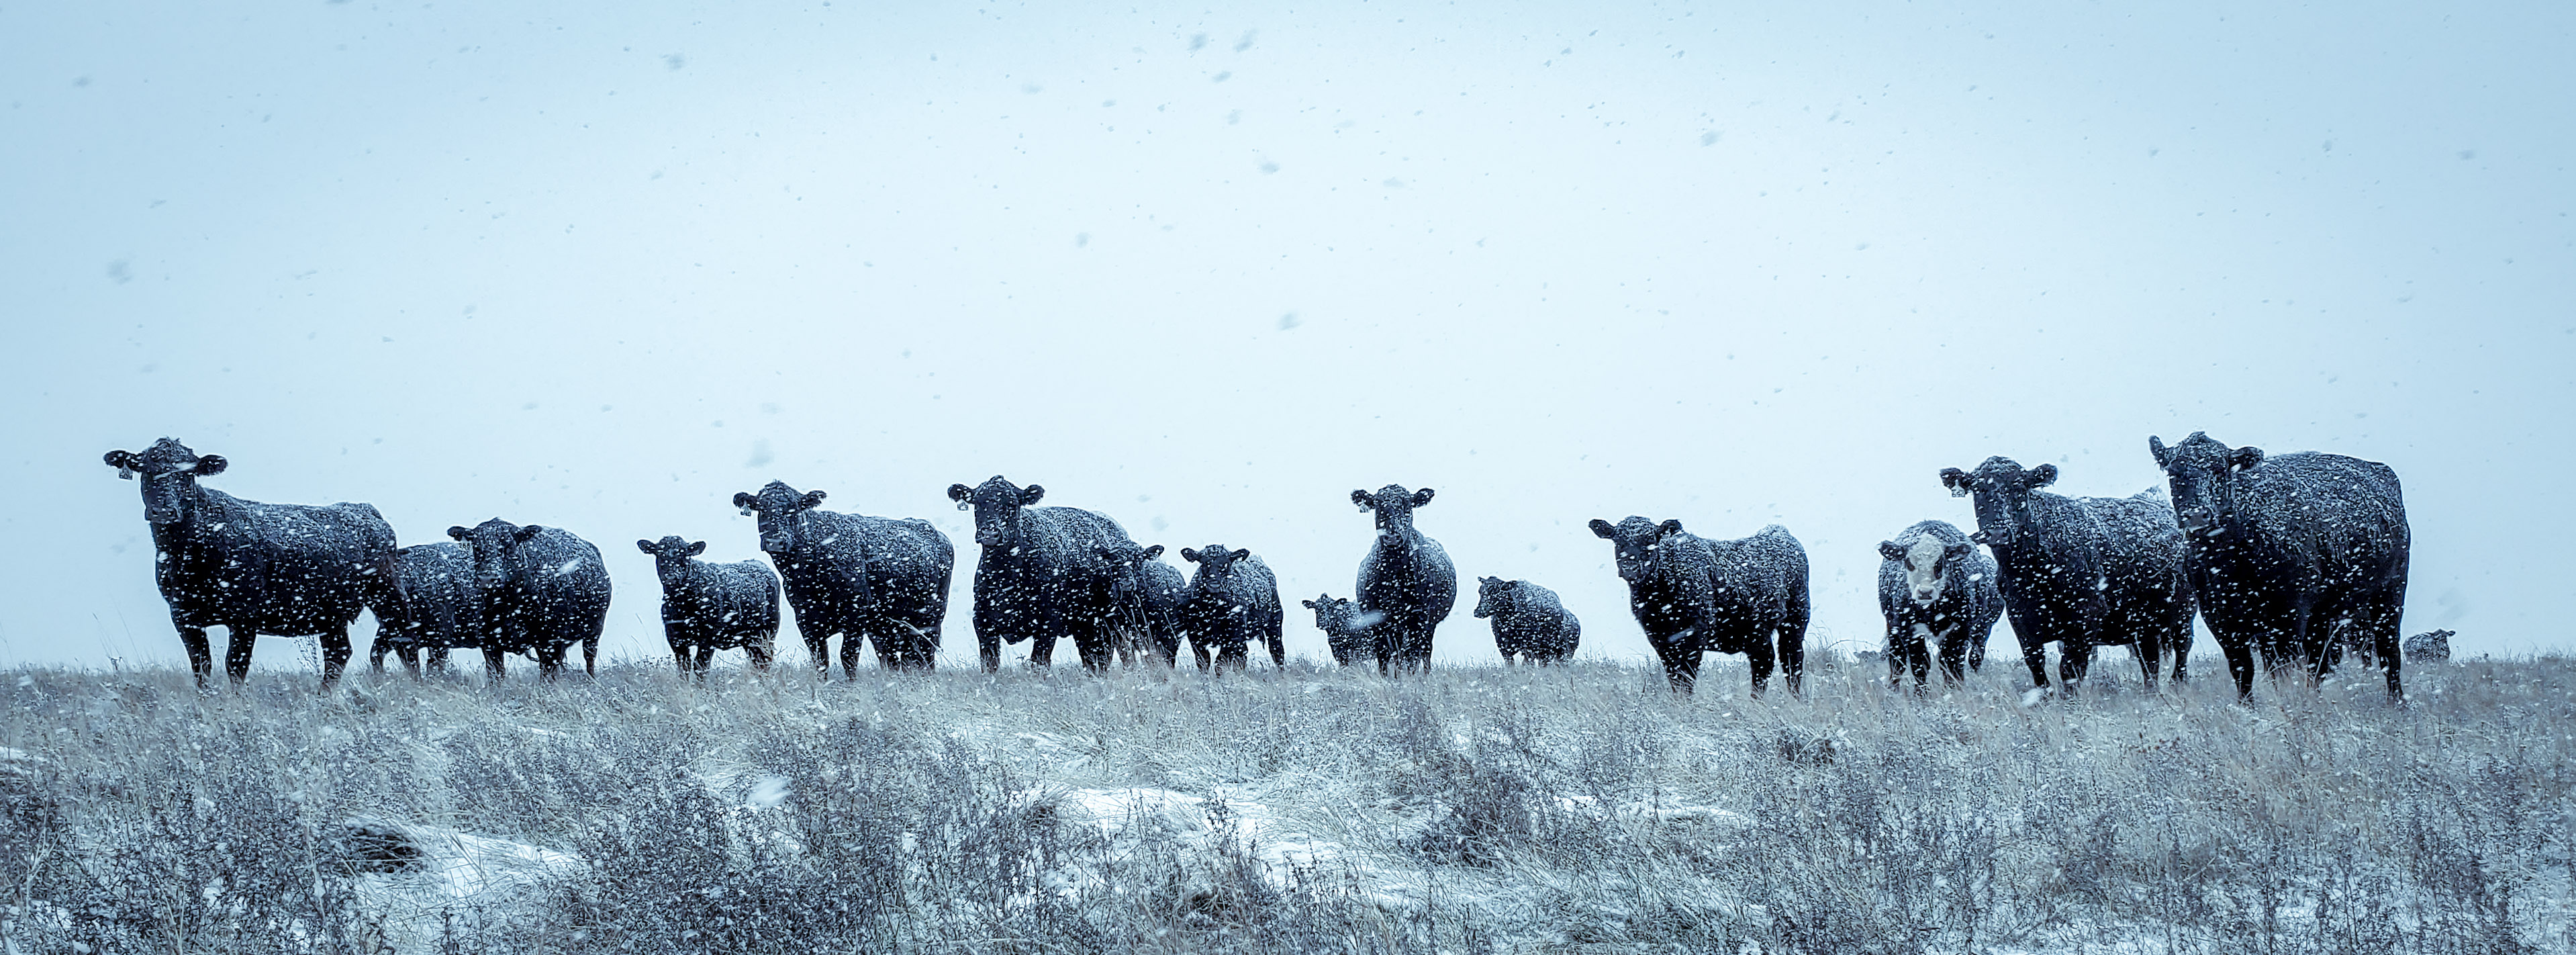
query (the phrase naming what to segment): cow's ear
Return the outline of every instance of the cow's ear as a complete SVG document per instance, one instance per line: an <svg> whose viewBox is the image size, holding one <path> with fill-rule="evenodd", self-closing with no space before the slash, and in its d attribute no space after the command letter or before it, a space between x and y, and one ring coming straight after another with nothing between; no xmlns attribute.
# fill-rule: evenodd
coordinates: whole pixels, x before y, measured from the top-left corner
<svg viewBox="0 0 2576 955"><path fill-rule="evenodd" d="M686 556L696 556L702 554L706 548L706 542L702 541L698 541L690 544L683 553Z"/></svg>
<svg viewBox="0 0 2576 955"><path fill-rule="evenodd" d="M1682 523L1676 519L1668 519L1658 526L1659 539L1663 537L1668 537L1672 535L1682 533L1683 529Z"/></svg>
<svg viewBox="0 0 2576 955"><path fill-rule="evenodd" d="M1233 559L1239 561L1249 559L1252 553L1247 549L1236 549L1233 553Z"/></svg>
<svg viewBox="0 0 2576 955"><path fill-rule="evenodd" d="M2172 450L2161 442L2159 436L2150 435L2150 451L2159 468L2169 468L2172 460Z"/></svg>
<svg viewBox="0 0 2576 955"><path fill-rule="evenodd" d="M1156 544L1145 547L1144 554L1145 558L1149 560L1157 558L1165 551L1165 546L1160 544Z"/></svg>
<svg viewBox="0 0 2576 955"><path fill-rule="evenodd" d="M1353 503L1363 509L1368 509L1372 506L1369 494L1364 490L1354 489L1350 496Z"/></svg>
<svg viewBox="0 0 2576 955"><path fill-rule="evenodd" d="M1943 484L1950 492L1953 497L1965 497L1970 491L1967 473L1958 468L1952 467L1942 469L1940 477Z"/></svg>
<svg viewBox="0 0 2576 955"><path fill-rule="evenodd" d="M638 539L636 543L640 551L644 553L658 555L654 542L642 539Z"/></svg>
<svg viewBox="0 0 2576 955"><path fill-rule="evenodd" d="M1025 506L1035 505L1044 495L1044 488L1039 485L1032 484L1023 489L1020 496L1020 505Z"/></svg>
<svg viewBox="0 0 2576 955"><path fill-rule="evenodd" d="M955 483L948 490L948 496L954 501L962 503L969 501L974 490L963 483Z"/></svg>
<svg viewBox="0 0 2576 955"><path fill-rule="evenodd" d="M1434 492L1432 488L1425 487L1417 490L1413 495L1411 501L1413 507L1417 508L1425 506L1433 500Z"/></svg>
<svg viewBox="0 0 2576 955"><path fill-rule="evenodd" d="M542 526L534 525L527 525L518 528L513 534L514 541L523 543L545 530Z"/></svg>
<svg viewBox="0 0 2576 955"><path fill-rule="evenodd" d="M190 469L197 476L202 477L220 474L226 469L228 462L221 455L205 455L200 457ZM2259 459L2260 452L2256 450L2256 454Z"/></svg>
<svg viewBox="0 0 2576 955"><path fill-rule="evenodd" d="M466 539L470 532L469 528L459 525L449 527L447 533L449 537L460 541Z"/></svg>
<svg viewBox="0 0 2576 955"><path fill-rule="evenodd" d="M1186 547L1181 551L1181 555L1185 561L1196 563L1201 561L1200 552L1195 549Z"/></svg>
<svg viewBox="0 0 2576 955"><path fill-rule="evenodd" d="M812 490L805 493L800 500L800 509L810 509L819 505L827 498L827 494L820 490Z"/></svg>
<svg viewBox="0 0 2576 955"><path fill-rule="evenodd" d="M1589 521L1588 526L1597 537L1608 539L1614 537L1614 526L1605 520L1596 518Z"/></svg>
<svg viewBox="0 0 2576 955"><path fill-rule="evenodd" d="M2242 470L2257 466L2263 459L2265 454L2260 448L2249 446L2234 449L2228 456L2229 465L2234 469Z"/></svg>
<svg viewBox="0 0 2576 955"><path fill-rule="evenodd" d="M1301 605L1310 609L1318 609L1318 605L1316 601L1310 600L1300 600Z"/></svg>
<svg viewBox="0 0 2576 955"><path fill-rule="evenodd" d="M131 480L136 470L136 458L131 452L124 450L114 450L104 455L104 461L107 465L118 469L120 478Z"/></svg>
<svg viewBox="0 0 2576 955"><path fill-rule="evenodd" d="M1968 558L1973 552L1976 545L1969 542L1959 542L1946 545L1944 549L1944 557L1946 561L1962 561Z"/></svg>
<svg viewBox="0 0 2576 955"><path fill-rule="evenodd" d="M2028 472L2024 483L2026 487L2034 489L2051 485L2055 482L2058 476L2058 468L2053 464L2043 464Z"/></svg>
<svg viewBox="0 0 2576 955"><path fill-rule="evenodd" d="M747 515L753 512L756 506L757 499L753 494L746 492L739 492L732 497L732 503Z"/></svg>
<svg viewBox="0 0 2576 955"><path fill-rule="evenodd" d="M1893 561L1903 561L1905 550L1891 541L1882 541L1878 546L1879 552L1884 560Z"/></svg>

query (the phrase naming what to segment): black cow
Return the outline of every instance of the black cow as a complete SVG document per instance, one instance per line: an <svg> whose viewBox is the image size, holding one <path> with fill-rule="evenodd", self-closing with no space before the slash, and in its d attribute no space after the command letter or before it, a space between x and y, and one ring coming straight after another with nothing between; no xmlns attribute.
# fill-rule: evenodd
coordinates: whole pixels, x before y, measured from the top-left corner
<svg viewBox="0 0 2576 955"><path fill-rule="evenodd" d="M2384 671L2390 697L2401 698L2399 633L2412 543L2397 475L2387 465L2338 455L2302 452L2267 457L2258 447L2231 448L2199 432L2171 448L2151 436L2150 450L2171 481L2173 513L2188 537L2188 562L2204 618L2226 654L2241 696L2251 695L2251 649L2260 649L2276 675L2294 665L2322 677L2329 665L2326 648L2341 637L2356 645L2366 643Z"/></svg>
<svg viewBox="0 0 2576 955"><path fill-rule="evenodd" d="M756 515L760 543L784 579L785 595L817 673L829 674L831 636L842 636L840 661L846 678L854 679L862 644L872 640L882 668L928 670L935 666L953 576L954 550L950 540L923 518L896 519L822 510L823 490L799 492L780 481L771 481L756 494L737 492L732 501L747 516Z"/></svg>
<svg viewBox="0 0 2576 955"><path fill-rule="evenodd" d="M1187 630L1180 611L1189 585L1181 572L1157 560L1165 550L1164 545L1141 546L1130 544L1100 548L1100 555L1112 564L1114 602L1121 604L1142 600L1143 630L1136 652L1150 659L1156 659L1170 667L1176 665L1180 644ZM1193 640L1192 649L1202 670L1209 666L1210 652L1206 643Z"/></svg>
<svg viewBox="0 0 2576 955"><path fill-rule="evenodd" d="M703 676L717 650L741 647L754 667L766 673L771 663L780 619L778 578L769 567L754 560L719 564L694 559L706 549L706 542L689 542L673 534L657 541L637 540L639 550L655 558L657 576L663 589L662 620L667 640L681 673Z"/></svg>
<svg viewBox="0 0 2576 955"><path fill-rule="evenodd" d="M395 550L393 531L372 505L342 502L327 506L283 505L246 501L198 484L197 479L222 473L228 462L218 455L199 456L175 439L163 438L141 455L119 449L103 456L126 479L141 475L141 493L156 549L156 577L201 688L213 673L206 627L220 625L228 629L225 669L233 683L246 679L257 634L318 637L323 653L323 687L335 684L352 652L347 631L361 609L390 600Z"/></svg>
<svg viewBox="0 0 2576 955"><path fill-rule="evenodd" d="M2403 653L2409 661L2423 663L2438 663L2448 661L2451 655L2450 639L2456 632L2443 628L2407 637L2403 644Z"/></svg>
<svg viewBox="0 0 2576 955"><path fill-rule="evenodd" d="M1479 601L1473 616L1489 619L1498 649L1507 664L1524 661L1541 665L1569 660L1579 644L1581 631L1579 620L1563 608L1557 594L1547 588L1526 581L1479 577Z"/></svg>
<svg viewBox="0 0 2576 955"><path fill-rule="evenodd" d="M1632 611L1665 666L1672 690L1691 694L1705 652L1746 653L1750 664L1752 694L1763 694L1776 661L1783 671L1783 682L1793 694L1801 689L1805 633L1810 617L1808 562L1802 545L1784 528L1772 524L1748 539L1708 540L1685 532L1679 520L1655 521L1632 515L1616 525L1594 518L1589 524L1595 535L1612 541L1619 574L1630 586Z"/></svg>
<svg viewBox="0 0 2576 955"><path fill-rule="evenodd" d="M1329 649L1338 664L1348 666L1374 656L1374 639L1369 630L1384 619L1382 614L1361 611L1349 598L1336 598L1320 593L1317 599L1300 603L1315 612L1315 626L1326 635Z"/></svg>
<svg viewBox="0 0 2576 955"><path fill-rule="evenodd" d="M465 542L472 552L475 585L484 598L484 654L490 676L497 680L506 674L502 659L505 652L523 652L537 661L542 679L559 678L569 647L577 642L583 646L585 674L594 674L598 643L611 599L611 582L597 548L562 528L516 525L494 517L473 527L451 526L449 537Z"/></svg>
<svg viewBox="0 0 2576 955"><path fill-rule="evenodd" d="M483 594L476 588L471 550L459 542L440 542L403 547L396 553L392 598L372 607L380 626L370 646L370 666L382 673L385 654L394 652L405 668L417 677L421 672L421 654L426 649L430 669L444 672L451 649L484 647Z"/></svg>
<svg viewBox="0 0 2576 955"><path fill-rule="evenodd" d="M1203 656L1213 649L1216 670L1241 669L1247 665L1249 643L1262 642L1277 665L1284 666L1283 615L1274 575L1262 560L1245 549L1230 550L1217 543L1203 549L1183 548L1182 558L1199 565L1188 586L1182 605L1183 626L1189 631L1193 645Z"/></svg>
<svg viewBox="0 0 2576 955"><path fill-rule="evenodd" d="M1956 496L1972 496L1980 529L1970 538L1992 550L2005 607L2037 689L2046 690L2045 643L2060 642L2060 674L2066 693L2077 692L2097 646L2132 645L2150 691L2157 688L2163 654L2173 654L2172 680L2185 681L2192 638L2193 588L2185 569L2183 536L2168 505L2153 491L2125 498L2074 498L2037 490L2054 482L2059 472L2052 463L2026 470L2010 459L1992 456L1971 473L1952 467L1941 472L1942 483Z"/></svg>
<svg viewBox="0 0 2576 955"><path fill-rule="evenodd" d="M1038 484L1022 488L997 475L977 487L953 484L948 493L961 510L973 510L981 552L974 581L975 621L981 661L988 673L999 669L1001 645L1031 640L1030 663L1048 667L1057 640L1070 637L1085 667L1097 671L1107 668L1120 644L1141 645L1136 635L1145 628L1141 596L1122 599L1116 591L1114 564L1102 551L1135 544L1115 521L1096 512L1066 507L1031 508L1045 493Z"/></svg>
<svg viewBox="0 0 2576 955"><path fill-rule="evenodd" d="M1944 521L1923 521L1904 530L1893 540L1880 542L1879 600L1887 627L1887 657L1891 687L1899 685L1904 671L1910 667L1918 693L1928 683L1930 664L1926 640L1937 645L1945 686L1962 682L1965 670L1980 670L1993 626L2004 611L1995 561L1979 551L1967 534Z"/></svg>
<svg viewBox="0 0 2576 955"><path fill-rule="evenodd" d="M1442 545L1415 529L1412 512L1429 503L1435 494L1430 487L1413 492L1392 483L1374 493L1352 490L1350 499L1362 509L1374 511L1377 533L1374 545L1360 566L1357 579L1357 605L1362 614L1380 614L1379 621L1368 630L1381 673L1426 671L1429 665L1436 628L1451 613L1456 599L1457 574Z"/></svg>

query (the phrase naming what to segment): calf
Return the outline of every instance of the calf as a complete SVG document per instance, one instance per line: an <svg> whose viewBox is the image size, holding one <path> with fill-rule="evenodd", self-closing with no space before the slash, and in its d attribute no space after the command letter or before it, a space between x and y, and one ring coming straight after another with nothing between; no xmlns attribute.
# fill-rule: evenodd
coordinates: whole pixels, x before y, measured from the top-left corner
<svg viewBox="0 0 2576 955"><path fill-rule="evenodd" d="M934 668L953 577L954 549L947 537L922 518L899 519L828 511L817 507L827 496L822 490L800 492L780 481L771 481L757 493L736 493L732 502L747 516L756 516L761 547L776 566L816 672L829 674L831 636L842 636L840 659L845 678L854 679L862 645L872 641L882 668L924 670Z"/></svg>
<svg viewBox="0 0 2576 955"><path fill-rule="evenodd" d="M1880 544L1879 599L1887 628L1887 656L1891 687L1900 684L1904 669L1911 668L1917 692L1921 692L1929 678L1928 640L1937 645L1945 686L1964 680L1963 661L1968 669L1980 668L1991 629L2004 610L1995 565L1964 533L1945 521L1923 521Z"/></svg>
<svg viewBox="0 0 2576 955"><path fill-rule="evenodd" d="M2258 447L2231 448L2197 431L2172 448L2151 436L2150 449L2172 486L2172 514L2188 537L2189 576L2199 595L2201 613L2226 654L2242 698L2251 694L2251 650L2260 650L2276 674L2295 667L2321 677L2331 665L2327 648L2340 639L2367 646L2384 671L2389 697L2401 698L2399 635L2412 544L2398 477L2388 465L2314 451L2268 456Z"/></svg>
<svg viewBox="0 0 2576 955"><path fill-rule="evenodd" d="M1801 689L1804 635L1810 619L1809 576L1804 547L1784 528L1772 524L1748 539L1710 541L1685 532L1677 519L1659 523L1634 515L1615 525L1597 518L1589 523L1595 535L1612 541L1619 572L1631 589L1631 609L1665 667L1673 691L1691 694L1705 652L1746 653L1750 664L1752 694L1763 694L1776 661L1783 671L1783 682L1793 694Z"/></svg>
<svg viewBox="0 0 2576 955"><path fill-rule="evenodd" d="M145 515L156 547L156 577L200 688L213 673L207 626L227 627L226 673L234 684L246 680L257 635L318 636L322 651L324 688L335 685L352 652L347 631L361 609L391 601L395 550L393 531L373 506L360 502L321 506L268 504L243 500L198 484L198 479L222 474L228 463L221 455L198 455L175 439L163 438L141 454L120 450L108 452L103 460L127 480L140 475Z"/></svg>
<svg viewBox="0 0 2576 955"><path fill-rule="evenodd" d="M489 675L496 680L506 675L502 656L507 652L524 652L537 661L542 679L559 679L569 647L577 642L583 646L585 674L594 674L598 643L611 598L611 582L596 547L560 528L515 525L495 517L471 528L452 525L448 536L466 543L472 553L475 587L483 595L485 630L483 649Z"/></svg>
<svg viewBox="0 0 2576 955"><path fill-rule="evenodd" d="M381 674L385 655L391 650L413 676L421 675L421 651L427 650L429 668L444 672L450 649L484 646L483 594L476 588L471 550L459 542L439 542L403 547L396 553L392 598L372 607L380 626L370 646L370 667Z"/></svg>
<svg viewBox="0 0 2576 955"><path fill-rule="evenodd" d="M656 541L637 540L639 550L655 557L656 571L663 590L662 619L666 637L681 673L703 676L717 650L741 647L754 667L766 673L770 665L780 621L778 577L766 566L754 561L717 564L694 559L706 549L706 542L689 542L673 534Z"/></svg>
<svg viewBox="0 0 2576 955"><path fill-rule="evenodd" d="M1302 605L1314 611L1317 629L1325 634L1330 651L1338 664L1348 666L1374 656L1374 640L1368 631L1383 619L1383 615L1361 611L1349 598L1335 598L1320 593L1316 600L1301 601Z"/></svg>
<svg viewBox="0 0 2576 955"><path fill-rule="evenodd" d="M2153 492L2125 498L2072 498L2038 490L2056 481L2058 469L2049 463L2027 471L2009 458L1990 457L1973 472L1952 468L1941 471L1942 482L1956 496L1972 496L1980 529L1970 538L1992 550L2000 593L2036 688L2047 690L2045 644L2061 643L2060 675L2066 693L2078 690L2096 647L2128 644L2135 649L2149 690L2157 689L2163 654L2173 654L2172 680L2184 681L2191 642L2192 586L2185 572L2182 535L2168 506Z"/></svg>
<svg viewBox="0 0 2576 955"><path fill-rule="evenodd" d="M1257 640L1265 645L1275 664L1285 666L1282 610L1274 575L1260 558L1243 549L1231 550L1213 543L1204 549L1183 548L1182 558L1200 565L1190 582L1182 604L1182 621L1206 668L1205 656L1212 648L1216 670L1243 669L1248 661L1248 644Z"/></svg>
<svg viewBox="0 0 2576 955"><path fill-rule="evenodd" d="M2438 629L2406 638L2403 645L2404 656L2411 662L2446 662L2451 656L2450 639L2456 632L2445 629Z"/></svg>
<svg viewBox="0 0 2576 955"><path fill-rule="evenodd" d="M1560 663L1570 659L1580 641L1580 621L1563 607L1554 591L1526 581L1479 577L1479 601L1473 616L1490 620L1496 643L1506 664L1524 661L1536 664Z"/></svg>
<svg viewBox="0 0 2576 955"><path fill-rule="evenodd" d="M1175 667L1180 644L1187 631L1180 613L1188 583L1179 571L1157 560L1165 550L1163 545L1140 546L1131 544L1099 548L1102 557L1112 565L1114 602L1123 605L1140 601L1143 623L1138 652ZM1208 667L1209 649L1204 642L1193 641L1192 648L1202 670Z"/></svg>
<svg viewBox="0 0 2576 955"><path fill-rule="evenodd" d="M988 673L999 668L1001 645L1030 640L1030 663L1047 667L1057 640L1071 638L1084 666L1096 672L1108 667L1120 643L1141 643L1134 635L1145 627L1141 596L1121 597L1116 591L1113 562L1101 552L1134 544L1120 525L1103 514L1069 507L1033 507L1045 491L1038 484L1022 488L997 475L977 487L953 484L948 494L961 510L973 510L980 553L974 584L976 629L981 660Z"/></svg>
<svg viewBox="0 0 2576 955"><path fill-rule="evenodd" d="M1379 622L1369 629L1381 673L1426 671L1429 665L1436 628L1455 607L1458 575L1442 546L1414 528L1413 511L1430 503L1435 493L1428 487L1415 492L1390 483L1375 493L1353 490L1350 499L1362 509L1375 512L1376 540L1358 570L1357 602L1361 612L1379 614Z"/></svg>

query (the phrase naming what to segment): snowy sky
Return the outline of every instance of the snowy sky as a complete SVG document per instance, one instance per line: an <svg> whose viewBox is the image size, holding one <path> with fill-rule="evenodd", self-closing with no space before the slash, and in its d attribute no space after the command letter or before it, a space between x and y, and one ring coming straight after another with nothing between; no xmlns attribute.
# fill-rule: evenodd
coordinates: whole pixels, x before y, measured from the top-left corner
<svg viewBox="0 0 2576 955"><path fill-rule="evenodd" d="M1293 652L1325 653L1298 598L1348 593L1372 526L1347 493L1392 482L1439 490L1418 518L1468 577L1438 657L1492 660L1472 577L1527 577L1559 591L1586 623L1585 656L1647 656L1591 519L1641 514L1730 538L1784 522L1812 553L1818 642L1876 645L1875 542L1924 517L1974 524L1934 475L1997 454L2061 464L2065 492L2122 496L2159 482L2147 435L2340 452L2391 463L2405 480L2416 541L2407 631L2452 626L2464 653L2567 649L2576 399L2576 176L2576 5L2101 8L2048 3L1959 13L1880 3L1815 14L1778 4L1160 5L1096 14L1085 4L715 6L354 3L289 6L22 4L0 10L0 388L11 417L0 479L0 665L178 661L137 496L99 457L173 435L232 464L212 485L257 501L372 501L409 544L491 517L566 527L602 546L618 586L607 651L662 656L656 581L633 540L682 533L727 560L756 554L755 528L726 502L774 478L830 492L830 508L933 519L961 550L944 660L971 662L971 529L943 491L999 473L1118 519L1140 542L1251 547L1281 575ZM262 666L308 667L295 642L268 640Z"/></svg>

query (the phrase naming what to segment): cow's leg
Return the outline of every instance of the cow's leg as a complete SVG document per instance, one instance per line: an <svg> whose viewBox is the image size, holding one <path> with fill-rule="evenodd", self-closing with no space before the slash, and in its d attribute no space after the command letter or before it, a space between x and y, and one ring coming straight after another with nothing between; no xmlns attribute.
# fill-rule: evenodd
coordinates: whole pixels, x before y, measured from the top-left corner
<svg viewBox="0 0 2576 955"><path fill-rule="evenodd" d="M2222 636L2218 640L2231 677L2237 688L2239 702L2250 702L2252 686L2256 669L2255 653L2250 641L2245 639L2232 639Z"/></svg>
<svg viewBox="0 0 2576 955"><path fill-rule="evenodd" d="M881 670L894 671L902 669L910 653L910 641L899 633L906 628L899 622L890 619L878 618L867 629L867 639L873 643ZM849 678L855 679L854 667Z"/></svg>
<svg viewBox="0 0 2576 955"><path fill-rule="evenodd" d="M1966 641L1965 647L1967 669L1971 672L1980 672L1986 656L1987 644L1991 637L1991 624L1983 634L1970 634L1963 637Z"/></svg>
<svg viewBox="0 0 2576 955"><path fill-rule="evenodd" d="M859 656L866 648L863 644L873 642L881 658L887 654L885 647L885 632L881 629L862 629L855 623L843 638L839 657L845 681L855 682L859 663Z"/></svg>
<svg viewBox="0 0 2576 955"><path fill-rule="evenodd" d="M177 630L190 663L192 673L199 688L204 689L214 670L209 638L203 627L179 624Z"/></svg>
<svg viewBox="0 0 2576 955"><path fill-rule="evenodd" d="M323 671L322 688L326 690L336 685L353 653L352 645L346 624L326 631L319 636L323 661Z"/></svg>
<svg viewBox="0 0 2576 955"><path fill-rule="evenodd" d="M387 628L380 623L379 629L371 640L369 661L371 672L380 678L384 673L384 659L391 646L387 639ZM412 675L417 676L417 671L415 667Z"/></svg>
<svg viewBox="0 0 2576 955"><path fill-rule="evenodd" d="M702 683L711 669L715 648L712 642L703 642L696 647L693 663L694 676Z"/></svg>
<svg viewBox="0 0 2576 955"><path fill-rule="evenodd" d="M809 622L800 618L800 636L809 651L809 658L817 677L828 678L829 673L830 657L828 638L830 632L823 630L821 622Z"/></svg>
<svg viewBox="0 0 2576 955"><path fill-rule="evenodd" d="M1198 668L1204 672L1210 670L1212 663L1212 657L1206 642L1194 634L1190 641L1191 650ZM1384 670L1382 665L1381 670L1383 676Z"/></svg>
<svg viewBox="0 0 2576 955"><path fill-rule="evenodd" d="M691 646L686 641L679 639L668 639L668 644L673 655L678 672L685 676L691 671Z"/></svg>
<svg viewBox="0 0 2576 955"><path fill-rule="evenodd" d="M2059 668L2061 692L2070 697L2077 695L2080 691L2082 681L2088 670L2094 647L2079 637L2075 639L2061 641Z"/></svg>
<svg viewBox="0 0 2576 955"><path fill-rule="evenodd" d="M2033 678L2035 688L2046 689L2051 686L2046 667L2046 641L2045 637L2020 635L2017 630L2016 637L2020 644L2026 665Z"/></svg>
<svg viewBox="0 0 2576 955"><path fill-rule="evenodd" d="M402 646L393 650L396 657L410 676L416 680L424 677L421 665L422 648L415 644ZM380 665L377 669L381 671Z"/></svg>
<svg viewBox="0 0 2576 955"><path fill-rule="evenodd" d="M585 676L595 677L595 666L600 637L595 633L584 638L582 642Z"/></svg>
<svg viewBox="0 0 2576 955"><path fill-rule="evenodd" d="M1038 667L1051 667L1053 651L1058 638L1051 627L1045 631L1031 637L1030 642L1029 664Z"/></svg>
<svg viewBox="0 0 2576 955"><path fill-rule="evenodd" d="M2132 647L2143 672L2143 688L2150 693L2160 692L2159 680L2162 657L2161 637L2151 634L2139 634Z"/></svg>
<svg viewBox="0 0 2576 955"><path fill-rule="evenodd" d="M1670 688L1676 694L1687 696L1694 694L1696 680L1703 654L1695 644L1684 648L1657 647L1663 661Z"/></svg>
<svg viewBox="0 0 2576 955"><path fill-rule="evenodd" d="M257 635L247 628L227 625L228 634L225 663L227 675L233 684L243 683L247 678Z"/></svg>
<svg viewBox="0 0 2576 955"><path fill-rule="evenodd" d="M1228 672L1240 672L1248 668L1248 645L1242 642L1227 644L1217 655L1215 661L1215 670L1220 674Z"/></svg>
<svg viewBox="0 0 2576 955"><path fill-rule="evenodd" d="M747 659L752 666L762 674L766 674L771 666L774 653L773 637L769 639L748 641L744 646Z"/></svg>
<svg viewBox="0 0 2576 955"><path fill-rule="evenodd" d="M1939 639L1939 661L1945 687L1965 682L1966 671L1973 668L1972 664L1964 666L1971 649L1966 638L1964 626L1954 624L1951 630L1944 632Z"/></svg>
<svg viewBox="0 0 2576 955"><path fill-rule="evenodd" d="M1774 647L1764 634L1757 633L1748 636L1744 644L1751 674L1751 695L1757 697L1764 696L1776 663Z"/></svg>
<svg viewBox="0 0 2576 955"><path fill-rule="evenodd" d="M1807 625L1803 617L1782 623L1776 631L1776 653L1786 689L1794 696L1803 693L1804 639ZM1919 647L1915 650L1917 661L1915 667L1916 680L1919 687L1924 677L1928 659L1925 650Z"/></svg>
<svg viewBox="0 0 2576 955"><path fill-rule="evenodd" d="M1907 642L1908 664L1913 680L1914 691L1918 696L1924 693L1930 680L1931 658L1932 649L1938 638L1929 633L1929 627L1920 627L1914 638Z"/></svg>
<svg viewBox="0 0 2576 955"><path fill-rule="evenodd" d="M1276 666L1284 667L1286 658L1282 630L1277 627L1271 627L1266 634L1265 638L1267 646Z"/></svg>
<svg viewBox="0 0 2576 955"><path fill-rule="evenodd" d="M448 647L442 645L427 648L425 652L425 665L428 671L443 676L447 671L449 661L450 651ZM411 658L406 657L406 666Z"/></svg>
<svg viewBox="0 0 2576 955"><path fill-rule="evenodd" d="M485 640L480 648L487 670L487 678L490 683L497 684L506 677L505 652L496 640Z"/></svg>
<svg viewBox="0 0 2576 955"><path fill-rule="evenodd" d="M566 644L554 646L540 646L537 650L536 655L540 671L540 680L546 682L554 682L560 680L565 664L566 653L569 648Z"/></svg>

